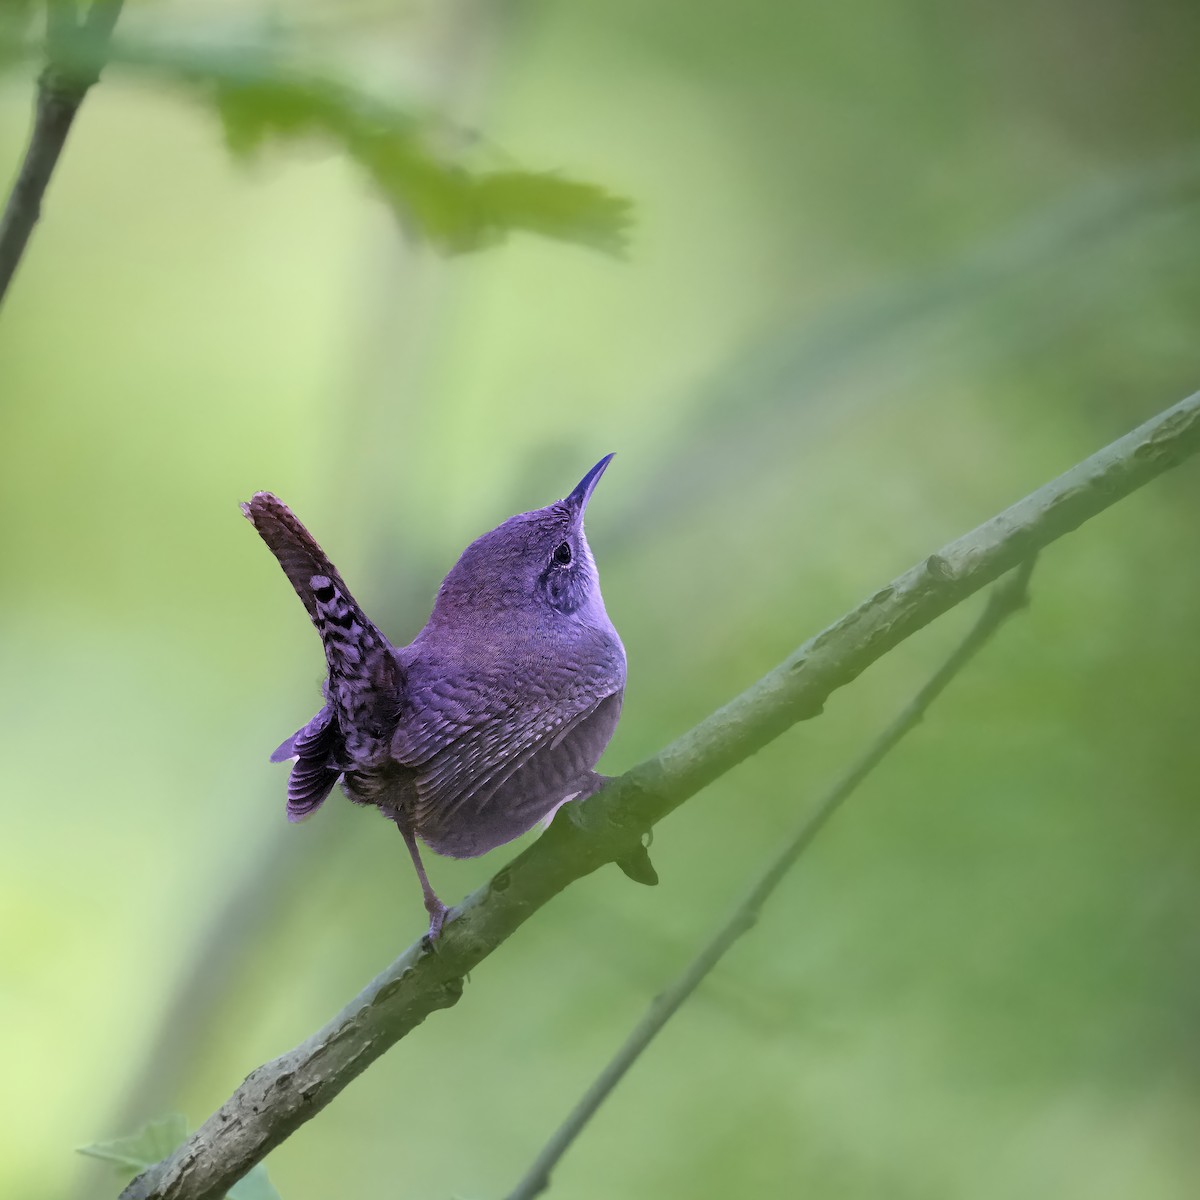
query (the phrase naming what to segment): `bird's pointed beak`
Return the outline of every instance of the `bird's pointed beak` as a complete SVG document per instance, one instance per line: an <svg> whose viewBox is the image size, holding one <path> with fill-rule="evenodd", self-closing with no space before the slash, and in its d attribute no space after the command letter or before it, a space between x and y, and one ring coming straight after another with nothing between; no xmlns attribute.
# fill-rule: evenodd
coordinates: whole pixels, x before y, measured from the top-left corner
<svg viewBox="0 0 1200 1200"><path fill-rule="evenodd" d="M565 502L572 510L581 515L585 509L592 493L597 483L614 456L610 453L600 460L594 467L590 469L573 491L566 497Z"/></svg>

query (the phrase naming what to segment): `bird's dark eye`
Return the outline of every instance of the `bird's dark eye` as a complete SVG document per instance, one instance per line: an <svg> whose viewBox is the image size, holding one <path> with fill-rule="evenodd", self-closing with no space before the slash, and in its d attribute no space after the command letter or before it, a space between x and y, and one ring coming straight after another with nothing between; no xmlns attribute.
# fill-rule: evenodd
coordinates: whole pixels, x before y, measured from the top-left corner
<svg viewBox="0 0 1200 1200"><path fill-rule="evenodd" d="M569 565L572 559L572 553L570 544L565 541L558 545L553 554L553 561L560 566L564 566Z"/></svg>

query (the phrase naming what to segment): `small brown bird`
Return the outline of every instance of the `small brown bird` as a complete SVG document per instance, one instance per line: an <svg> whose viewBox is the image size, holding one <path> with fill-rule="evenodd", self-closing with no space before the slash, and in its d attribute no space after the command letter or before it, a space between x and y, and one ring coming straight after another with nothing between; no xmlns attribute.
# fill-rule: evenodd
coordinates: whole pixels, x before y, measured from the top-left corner
<svg viewBox="0 0 1200 1200"><path fill-rule="evenodd" d="M626 676L625 650L605 610L593 557L583 531L584 510L612 454L597 463L565 500L512 517L468 546L442 583L428 623L409 645L396 648L367 617L313 537L281 501L261 492L242 508L282 566L322 638L328 670L322 710L274 752L272 762L295 758L288 786L288 818L297 821L316 811L339 780L349 800L378 807L400 829L421 882L431 938L436 939L448 912L429 883L417 846L418 837L440 854L458 858L475 857L523 834L565 801L591 794L604 779L593 771L618 722ZM644 851L621 866L635 879L656 882Z"/></svg>

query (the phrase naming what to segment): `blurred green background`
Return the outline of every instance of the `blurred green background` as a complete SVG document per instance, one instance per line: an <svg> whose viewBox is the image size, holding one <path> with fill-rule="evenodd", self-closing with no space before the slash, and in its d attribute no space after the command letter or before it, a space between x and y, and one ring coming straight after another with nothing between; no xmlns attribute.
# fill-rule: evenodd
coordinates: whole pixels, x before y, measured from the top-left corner
<svg viewBox="0 0 1200 1200"><path fill-rule="evenodd" d="M321 656L302 609L236 506L257 488L277 490L320 537L367 609L396 641L413 637L461 546L510 513L560 497L603 452L618 452L589 512L589 535L631 666L624 718L601 768L616 773L658 749L900 570L1196 387L1200 381L1200 7L1157 0L815 4L684 2L237 4L135 4L123 22L192 46L278 36L300 60L444 112L524 167L560 170L634 199L637 218L626 262L522 234L480 254L447 259L409 243L355 166L315 145L232 162L214 115L187 92L112 71L88 99L0 322L0 654L6 775L0 857L0 1027L4 1029L0 1194L26 1198L115 1195L111 1174L71 1150L175 1108L198 1125L253 1067L311 1033L425 927L419 892L395 830L339 800L301 828L284 823L284 774L265 755L315 709ZM1197 724L1200 469L1190 464L1053 546L1034 573L1032 608L1008 625L818 842L756 926L655 1044L557 1171L551 1195L570 1197L1194 1197L1200 1175L1200 800ZM806 723L692 801L657 831L655 891L607 869L560 896L474 974L458 1007L430 1019L267 1160L283 1198L502 1196L624 1035L806 809L938 663L974 617L978 599L902 646ZM0 161L14 168L26 138L32 68L0 77ZM429 863L438 891L457 900L509 858L505 849L479 861Z"/></svg>

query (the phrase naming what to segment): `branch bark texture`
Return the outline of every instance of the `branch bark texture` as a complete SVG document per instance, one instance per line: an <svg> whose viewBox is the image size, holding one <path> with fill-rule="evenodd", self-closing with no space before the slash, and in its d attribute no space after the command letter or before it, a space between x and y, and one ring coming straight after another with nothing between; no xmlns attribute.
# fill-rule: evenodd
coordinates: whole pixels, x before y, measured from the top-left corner
<svg viewBox="0 0 1200 1200"><path fill-rule="evenodd" d="M828 697L903 640L1026 559L1200 449L1200 396L1199 392L1157 416L902 574L798 650L754 685L656 755L605 786L567 819L558 818L541 838L465 900L445 929L434 953L424 941L409 948L330 1021L299 1046L255 1071L180 1149L128 1185L122 1200L216 1200L271 1150L329 1103L351 1080L434 1011L454 1005L462 994L464 977L534 913L567 885L630 851L647 828L798 721L818 715Z"/></svg>
<svg viewBox="0 0 1200 1200"><path fill-rule="evenodd" d="M83 23L77 26L74 3L66 0L49 0L47 7L47 63L38 80L33 126L25 154L0 219L0 302L1 306L40 215L43 198L65 145L70 130L87 91L99 78L101 60L123 5L123 0L94 0ZM66 68L64 52L78 38L90 46L93 66Z"/></svg>
<svg viewBox="0 0 1200 1200"><path fill-rule="evenodd" d="M551 1173L584 1128L656 1036L704 980L734 943L756 923L766 902L834 813L902 739L921 722L927 709L1008 617L1028 603L1027 584L1035 562L1031 557L995 589L975 626L907 706L815 807L686 968L654 999L648 1010L547 1143L507 1200L531 1200L549 1188Z"/></svg>

